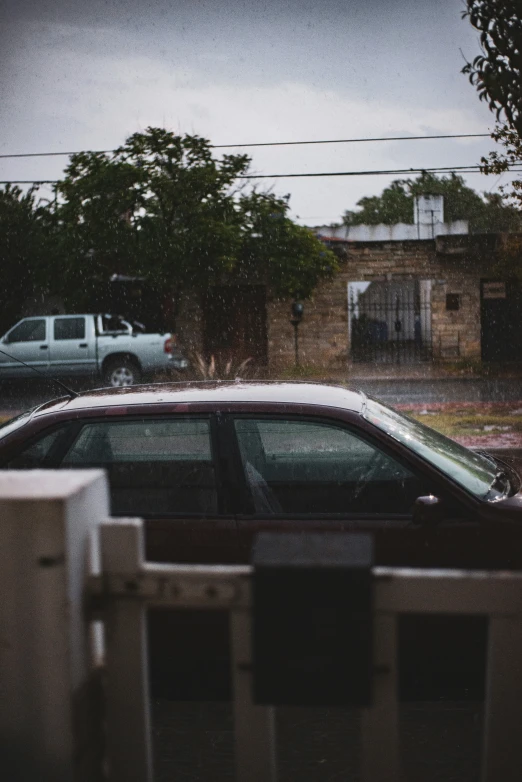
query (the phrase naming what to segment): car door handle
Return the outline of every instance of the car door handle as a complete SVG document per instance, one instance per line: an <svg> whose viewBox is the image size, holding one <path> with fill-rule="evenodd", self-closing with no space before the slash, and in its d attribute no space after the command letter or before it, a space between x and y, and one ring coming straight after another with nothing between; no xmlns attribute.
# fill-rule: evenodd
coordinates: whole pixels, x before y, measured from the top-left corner
<svg viewBox="0 0 522 782"><path fill-rule="evenodd" d="M40 345L40 350L44 350L48 349L48 346L46 345Z"/></svg>
<svg viewBox="0 0 522 782"><path fill-rule="evenodd" d="M87 348L88 346L88 344L86 343L80 343L79 346L79 348Z"/></svg>

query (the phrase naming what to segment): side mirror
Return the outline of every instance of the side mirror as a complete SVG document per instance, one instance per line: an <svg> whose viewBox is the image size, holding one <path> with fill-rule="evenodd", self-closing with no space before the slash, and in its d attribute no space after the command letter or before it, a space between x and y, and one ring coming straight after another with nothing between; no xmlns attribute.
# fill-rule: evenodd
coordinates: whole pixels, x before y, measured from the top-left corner
<svg viewBox="0 0 522 782"><path fill-rule="evenodd" d="M445 515L444 510L444 504L441 499L433 495L428 495L416 498L413 508L413 524L420 526L435 526L443 520Z"/></svg>

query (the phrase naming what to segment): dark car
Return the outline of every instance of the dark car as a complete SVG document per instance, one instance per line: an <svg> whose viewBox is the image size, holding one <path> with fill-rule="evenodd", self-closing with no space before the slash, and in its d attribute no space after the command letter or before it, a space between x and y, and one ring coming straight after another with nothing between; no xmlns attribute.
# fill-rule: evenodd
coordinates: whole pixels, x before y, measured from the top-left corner
<svg viewBox="0 0 522 782"><path fill-rule="evenodd" d="M368 531L374 535L377 565L430 567L517 568L522 567L522 496L518 474L494 457L470 451L451 440L359 393L339 387L308 383L226 383L166 384L96 391L47 403L0 428L0 467L10 469L105 467L111 488L112 515L141 516L146 520L146 551L149 560L194 563L243 563L249 561L252 543L258 531ZM219 614L167 614L157 611L150 618L152 676L164 682L176 671L187 685L191 669L201 685L226 669L228 643L227 624ZM421 661L430 669L431 681L437 683L434 670L444 642L457 649L447 675L480 670L484 662L486 626L482 619L431 618L403 621L400 633L416 644L414 653L401 661L403 687L417 686ZM178 684L173 687L178 696L187 697Z"/></svg>

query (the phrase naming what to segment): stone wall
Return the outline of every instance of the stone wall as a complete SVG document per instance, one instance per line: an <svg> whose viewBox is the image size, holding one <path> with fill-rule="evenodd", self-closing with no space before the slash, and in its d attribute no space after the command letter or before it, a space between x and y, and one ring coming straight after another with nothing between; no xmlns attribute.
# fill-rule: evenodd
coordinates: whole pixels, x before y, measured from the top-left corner
<svg viewBox="0 0 522 782"><path fill-rule="evenodd" d="M434 360L453 360L458 357L473 359L480 358L480 279L484 272L477 260L463 254L451 255L437 253L433 241L357 243L348 246L348 258L335 278L319 286L311 300L305 302L305 313L299 329L300 360L303 366L333 368L343 368L349 361L348 311L347 287L349 282L419 279L431 281L432 325L432 347ZM290 301L274 301L268 306L269 352L270 368L277 370L294 364L294 342L293 329L290 323ZM446 296L449 292L459 294L459 310L446 311Z"/></svg>
<svg viewBox="0 0 522 782"><path fill-rule="evenodd" d="M466 237L444 237L452 243L441 245L438 253L434 241L359 242L347 245L347 257L336 276L318 287L311 300L304 302L305 312L299 331L299 351L302 367L342 369L350 360L347 283L358 281L401 281L414 279L431 281L432 352L434 360L449 361L459 358L480 359L480 279L487 275L488 257L471 249ZM269 301L267 307L269 368L276 371L294 366L294 332L291 322L291 300ZM177 331L180 345L190 351L202 351L203 319L199 295L186 294L182 302L177 320ZM459 294L459 309L451 312L446 309L446 294Z"/></svg>

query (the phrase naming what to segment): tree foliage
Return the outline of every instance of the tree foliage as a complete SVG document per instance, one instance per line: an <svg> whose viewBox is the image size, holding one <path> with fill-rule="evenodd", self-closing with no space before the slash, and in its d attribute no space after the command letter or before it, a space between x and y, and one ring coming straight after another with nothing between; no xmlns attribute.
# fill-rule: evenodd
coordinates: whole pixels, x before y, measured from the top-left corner
<svg viewBox="0 0 522 782"><path fill-rule="evenodd" d="M499 175L511 170L515 166L522 164L522 139L516 130L506 124L497 126L491 137L502 146L503 150L491 152L487 158L482 158L482 171L486 174ZM509 185L503 185L499 188L507 203L522 212L522 181L514 179Z"/></svg>
<svg viewBox="0 0 522 782"><path fill-rule="evenodd" d="M246 155L225 155L220 159L214 158L208 141L194 135L177 136L163 129L148 128L146 132L133 134L114 154L83 153L72 156L64 177L57 187L58 201L53 216L53 230L57 249L56 268L52 281L70 301L79 302L107 283L111 274L140 275L158 288L166 286L180 291L188 287L204 290L210 285L235 276L253 275L267 284L275 295L308 297L321 278L333 272L336 266L335 258L308 230L293 223L288 216L288 201L269 193L245 192L237 179L247 172L250 161Z"/></svg>
<svg viewBox="0 0 522 782"><path fill-rule="evenodd" d="M487 174L501 175L522 162L522 0L466 0L467 10L463 14L480 33L480 42L482 53L466 64L463 71L468 74L471 82L477 89L481 100L486 100L491 110L496 113L497 126L491 137L502 147L482 159L482 171ZM499 255L499 273L507 274L512 273L522 276L522 247L519 239L514 236L504 236ZM499 189L505 203L514 212L522 213L522 181L516 179Z"/></svg>
<svg viewBox="0 0 522 782"><path fill-rule="evenodd" d="M4 332L20 315L24 302L35 292L35 281L40 267L44 266L48 255L46 224L46 213L44 207L37 202L34 188L25 193L19 188L8 185L0 191L0 267L2 271L2 283L0 317L0 333Z"/></svg>
<svg viewBox="0 0 522 782"><path fill-rule="evenodd" d="M492 135L493 139L502 146L502 151L492 151L487 158L482 158L482 171L487 174L501 175L505 172L513 170L513 166L522 164L522 141L517 131L506 124L497 126ZM496 272L502 276L516 276L522 280L522 239L520 234L506 234L502 237L497 255ZM509 205L513 212L518 214L522 223L522 183L521 179L515 179L508 184L500 186L499 200Z"/></svg>
<svg viewBox="0 0 522 782"><path fill-rule="evenodd" d="M492 232L518 230L522 227L522 219L516 209L503 203L501 197L497 194L487 193L483 196L467 186L462 177L454 174L438 178L427 171L415 179L396 180L378 196L364 197L357 202L359 210L345 213L343 220L345 225L414 223L414 197L423 194L442 194L444 198L444 219L448 222L459 220L469 220L471 232Z"/></svg>
<svg viewBox="0 0 522 782"><path fill-rule="evenodd" d="M480 44L482 52L463 68L463 72L468 74L471 82L477 89L481 100L487 101L491 110L495 112L498 120L503 114L510 126L522 136L522 0L465 0L466 10L463 14L480 33Z"/></svg>
<svg viewBox="0 0 522 782"><path fill-rule="evenodd" d="M294 223L287 215L289 207L288 198L280 198L269 193L253 192L239 196L238 203L242 233L238 267L241 274L253 279L257 276L268 281L273 294L280 298L292 297L301 298L308 298L321 279L329 277L339 268L335 255L320 242L310 230Z"/></svg>

